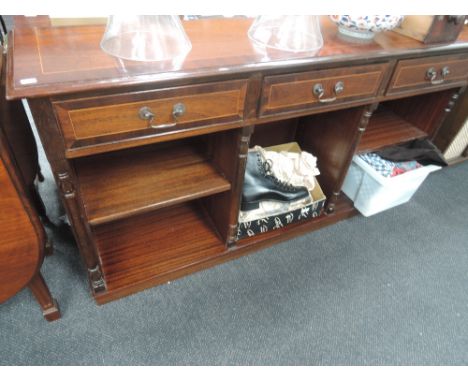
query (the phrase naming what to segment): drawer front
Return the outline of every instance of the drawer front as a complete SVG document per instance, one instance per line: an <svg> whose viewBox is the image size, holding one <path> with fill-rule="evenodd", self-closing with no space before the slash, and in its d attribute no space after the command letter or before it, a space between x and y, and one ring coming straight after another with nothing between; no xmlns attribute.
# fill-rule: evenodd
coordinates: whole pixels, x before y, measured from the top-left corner
<svg viewBox="0 0 468 382"><path fill-rule="evenodd" d="M182 87L150 91L54 102L55 110L68 148L81 147L87 144L105 143L109 141L122 140L137 136L184 133L186 130L216 124L241 121L243 117L247 84L247 80L236 80L226 82Z"/></svg>
<svg viewBox="0 0 468 382"><path fill-rule="evenodd" d="M311 108L357 100L371 98L377 95L388 64L369 65L316 71L287 75L267 76L264 80L260 112L261 116L293 111L307 110Z"/></svg>
<svg viewBox="0 0 468 382"><path fill-rule="evenodd" d="M431 91L433 88L442 87L453 83L462 82L467 79L468 73L468 54L463 55L455 55L449 56L402 60L398 62L388 88L387 94L391 94L415 91Z"/></svg>

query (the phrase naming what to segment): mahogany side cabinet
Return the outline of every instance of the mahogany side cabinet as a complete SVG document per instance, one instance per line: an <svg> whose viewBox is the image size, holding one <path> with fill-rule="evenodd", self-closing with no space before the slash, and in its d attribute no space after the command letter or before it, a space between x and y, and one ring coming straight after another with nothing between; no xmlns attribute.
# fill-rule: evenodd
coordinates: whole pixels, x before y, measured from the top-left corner
<svg viewBox="0 0 468 382"><path fill-rule="evenodd" d="M184 59L161 63L130 62L106 55L98 46L105 28L101 25L51 27L48 17L17 17L8 44L7 95L9 99L27 98L87 271L93 296L101 304L240 256L252 251L331 224L357 214L351 203L340 191L353 155L423 137L435 138L442 123L468 84L468 34L466 27L457 41L449 44L426 45L393 32L384 32L367 44L342 38L333 24L325 16L321 21L324 45L317 56L263 49L250 43L246 33L253 20L243 18L194 20L183 23L194 48ZM327 198L325 209L319 217L245 239L237 240L237 222L248 147L255 145L269 146L297 140L301 147L317 156L321 175L317 178Z"/></svg>

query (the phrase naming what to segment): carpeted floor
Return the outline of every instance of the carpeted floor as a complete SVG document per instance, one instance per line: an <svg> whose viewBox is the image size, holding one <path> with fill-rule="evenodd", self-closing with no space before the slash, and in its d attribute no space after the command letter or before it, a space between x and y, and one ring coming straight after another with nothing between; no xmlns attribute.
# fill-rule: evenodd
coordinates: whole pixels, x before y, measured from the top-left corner
<svg viewBox="0 0 468 382"><path fill-rule="evenodd" d="M409 203L370 218L357 217L225 264L99 307L90 296L84 270L72 238L60 219L50 175L45 168L47 180L41 187L50 214L57 227L48 230L55 242L55 255L45 260L43 273L62 310L63 318L55 323L46 323L28 289L0 306L0 365L178 365L182 364L225 365L468 365L468 162L432 174Z"/></svg>

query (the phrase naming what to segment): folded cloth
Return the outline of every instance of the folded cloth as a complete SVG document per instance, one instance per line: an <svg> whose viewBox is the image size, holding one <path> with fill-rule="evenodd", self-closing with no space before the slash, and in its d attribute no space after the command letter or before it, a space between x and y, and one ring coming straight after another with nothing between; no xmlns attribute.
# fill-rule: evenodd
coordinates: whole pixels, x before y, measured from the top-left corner
<svg viewBox="0 0 468 382"><path fill-rule="evenodd" d="M394 168L391 177L402 174L408 171L409 171L422 167L422 165L416 161L407 161L403 162L394 162Z"/></svg>
<svg viewBox="0 0 468 382"><path fill-rule="evenodd" d="M418 168L422 166L421 164L416 161L411 161L395 162L388 160L384 159L379 155L375 153L369 153L365 154L361 154L360 157L362 159L384 177L393 177Z"/></svg>
<svg viewBox="0 0 468 382"><path fill-rule="evenodd" d="M317 158L311 154L305 151L299 153L283 151L279 152L265 150L265 149L259 146L255 146L254 149L260 152L264 160L270 162L273 175L282 181L297 187L304 186L311 191L315 185L315 176L319 175L320 173L317 167Z"/></svg>
<svg viewBox="0 0 468 382"><path fill-rule="evenodd" d="M368 164L375 170L383 176L385 177L389 177L392 175L394 168L394 163L390 161L386 160L382 158L378 155L374 153L367 153L365 154L361 154L360 157L362 159Z"/></svg>
<svg viewBox="0 0 468 382"><path fill-rule="evenodd" d="M414 160L423 165L433 164L443 166L447 166L447 163L443 155L437 147L432 142L425 138L412 141L398 145L389 147L376 152L379 156L387 160L398 162L405 161L412 161Z"/></svg>

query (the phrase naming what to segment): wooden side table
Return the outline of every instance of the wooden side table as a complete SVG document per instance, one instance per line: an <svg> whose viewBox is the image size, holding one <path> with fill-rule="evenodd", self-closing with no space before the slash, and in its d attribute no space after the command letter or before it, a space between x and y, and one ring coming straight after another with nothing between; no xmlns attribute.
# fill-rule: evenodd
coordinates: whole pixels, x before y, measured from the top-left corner
<svg viewBox="0 0 468 382"><path fill-rule="evenodd" d="M35 143L29 128L28 122L20 101L6 101L4 91L4 76L2 75L0 98L0 236L0 303L4 302L28 285L37 300L43 312L44 317L50 322L61 317L57 302L53 299L47 286L40 272L40 268L47 248L46 235L35 207L32 194L26 184L33 184L33 180L38 172L37 156L31 155L31 151L18 149ZM12 145L7 136L7 131L15 131L17 138ZM27 161L23 156L20 160L14 155L18 152L30 153ZM2 68L2 60L0 56L0 71ZM12 146L17 149L13 153Z"/></svg>

